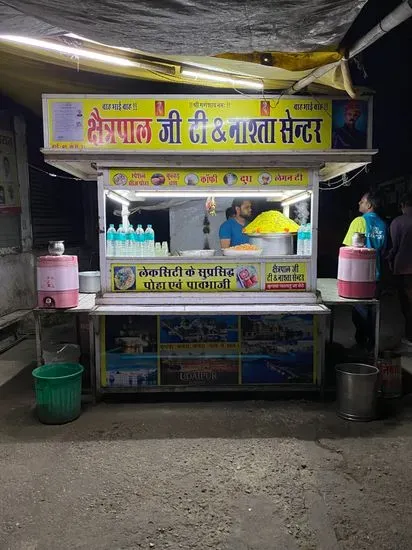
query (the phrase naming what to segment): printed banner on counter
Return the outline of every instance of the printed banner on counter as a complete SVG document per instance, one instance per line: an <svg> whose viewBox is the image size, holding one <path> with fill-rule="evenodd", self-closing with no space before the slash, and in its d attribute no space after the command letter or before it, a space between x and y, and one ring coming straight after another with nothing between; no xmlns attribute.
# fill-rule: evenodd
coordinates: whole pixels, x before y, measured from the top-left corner
<svg viewBox="0 0 412 550"><path fill-rule="evenodd" d="M242 384L310 383L315 382L314 355L315 350L314 341L314 317L310 315L277 315L241 316L241 342Z"/></svg>
<svg viewBox="0 0 412 550"><path fill-rule="evenodd" d="M131 388L138 387L152 386L157 384L158 372L158 316L134 316L107 316L102 319L102 339L102 385L115 388L127 387Z"/></svg>
<svg viewBox="0 0 412 550"><path fill-rule="evenodd" d="M160 338L159 342L161 385L231 385L239 383L239 354L240 350L239 335L239 316L206 316L160 316Z"/></svg>
<svg viewBox="0 0 412 550"><path fill-rule="evenodd" d="M301 262L280 262L278 263L267 263L265 266L265 283L264 287L266 291L307 291L308 287L307 270L307 263Z"/></svg>
<svg viewBox="0 0 412 550"><path fill-rule="evenodd" d="M210 386L248 384L295 384L315 382L315 342L314 315L277 315L182 315L161 316L109 315L101 318L101 387L139 389L157 385L192 386Z"/></svg>
<svg viewBox="0 0 412 550"><path fill-rule="evenodd" d="M153 170L136 168L132 169L115 168L109 170L109 185L117 187L161 187L165 188L188 187L214 187L219 186L228 188L249 186L253 187L266 186L270 187L283 186L298 186L307 187L309 183L309 171L305 169L288 168L270 169L225 169L209 170L205 169L173 170L166 168L157 168Z"/></svg>
<svg viewBox="0 0 412 550"><path fill-rule="evenodd" d="M247 263L230 263L217 264L213 263L173 264L162 265L162 264L149 263L140 265L111 265L112 292L217 292L240 291L260 291L260 265Z"/></svg>
<svg viewBox="0 0 412 550"><path fill-rule="evenodd" d="M17 170L14 135L13 132L7 131L0 129L0 214L17 214L21 212L20 196Z"/></svg>
<svg viewBox="0 0 412 550"><path fill-rule="evenodd" d="M156 151L189 152L193 153L207 151L213 152L319 150L330 149L334 141L342 148L353 148L366 147L365 117L367 117L367 101L351 101L352 108L339 105L336 111L336 121L333 122L333 100L322 97L297 97L289 98L275 97L263 99L234 96L198 96L193 97L171 96L151 97L143 96L45 96L43 117L47 118L45 148L63 149ZM332 134L332 126L337 134L336 141ZM349 122L351 132L344 131Z"/></svg>

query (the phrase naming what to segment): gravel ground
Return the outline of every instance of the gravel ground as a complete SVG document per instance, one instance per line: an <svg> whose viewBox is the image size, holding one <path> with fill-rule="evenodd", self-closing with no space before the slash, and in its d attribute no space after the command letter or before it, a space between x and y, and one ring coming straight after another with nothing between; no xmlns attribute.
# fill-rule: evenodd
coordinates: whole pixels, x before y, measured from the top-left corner
<svg viewBox="0 0 412 550"><path fill-rule="evenodd" d="M22 391L30 382L27 370L0 390L0 491L1 513L0 548L14 550L70 550L75 549L124 550L128 549L182 550L406 550L412 548L412 429L412 411L407 402L396 417L367 424L348 423L337 418L332 405L304 402L250 401L187 403L103 404L87 408L76 422L63 426L43 426L34 419L31 393Z"/></svg>

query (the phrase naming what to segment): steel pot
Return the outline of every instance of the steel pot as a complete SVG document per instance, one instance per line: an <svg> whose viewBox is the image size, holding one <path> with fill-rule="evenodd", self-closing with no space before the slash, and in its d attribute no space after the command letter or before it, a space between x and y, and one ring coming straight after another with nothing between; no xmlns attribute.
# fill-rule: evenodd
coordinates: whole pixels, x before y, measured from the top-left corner
<svg viewBox="0 0 412 550"><path fill-rule="evenodd" d="M366 245L366 237L365 233L355 232L352 237L352 245L353 247L364 248Z"/></svg>
<svg viewBox="0 0 412 550"><path fill-rule="evenodd" d="M256 235L250 236L249 240L250 244L254 245L262 249L262 256L276 256L293 255L293 233L272 233L274 234Z"/></svg>
<svg viewBox="0 0 412 550"><path fill-rule="evenodd" d="M48 251L51 256L59 256L63 255L65 251L64 242L65 241L49 241L48 247Z"/></svg>

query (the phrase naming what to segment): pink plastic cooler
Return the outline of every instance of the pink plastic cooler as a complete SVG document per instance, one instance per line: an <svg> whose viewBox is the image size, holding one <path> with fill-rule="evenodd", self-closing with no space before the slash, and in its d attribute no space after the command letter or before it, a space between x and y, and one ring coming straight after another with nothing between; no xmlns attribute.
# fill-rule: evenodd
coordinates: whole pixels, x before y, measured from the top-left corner
<svg viewBox="0 0 412 550"><path fill-rule="evenodd" d="M351 247L341 247L339 255L338 272L338 295L345 298L364 299L369 299L375 297L376 285L376 252L374 249Z"/></svg>
<svg viewBox="0 0 412 550"><path fill-rule="evenodd" d="M78 261L76 256L63 255L61 256L43 256L38 258L37 273L38 306L44 308L69 308L78 306L79 294Z"/></svg>

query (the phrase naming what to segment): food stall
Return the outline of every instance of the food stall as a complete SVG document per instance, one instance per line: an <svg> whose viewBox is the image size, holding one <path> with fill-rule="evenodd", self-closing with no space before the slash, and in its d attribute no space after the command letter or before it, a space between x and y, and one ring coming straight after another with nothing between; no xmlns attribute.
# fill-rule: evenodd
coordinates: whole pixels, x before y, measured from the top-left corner
<svg viewBox="0 0 412 550"><path fill-rule="evenodd" d="M45 147L43 151L47 162L82 179L97 180L99 218L101 290L90 313L95 339L96 390L98 394L149 391L294 389L320 391L324 378L325 321L329 311L319 298L317 290L317 235L320 180L328 180L369 163L374 152L370 149L370 100L357 101L359 127L355 135L356 149L332 149L332 144L340 142L348 100L325 97L177 96L147 97L59 96L46 94L43 99ZM219 228L233 199L246 199L261 213L242 228L250 244L220 250Z"/></svg>

